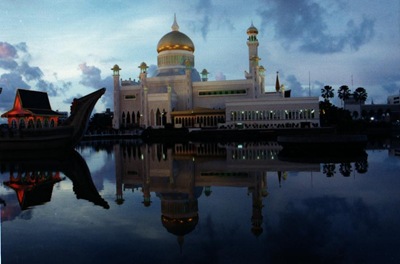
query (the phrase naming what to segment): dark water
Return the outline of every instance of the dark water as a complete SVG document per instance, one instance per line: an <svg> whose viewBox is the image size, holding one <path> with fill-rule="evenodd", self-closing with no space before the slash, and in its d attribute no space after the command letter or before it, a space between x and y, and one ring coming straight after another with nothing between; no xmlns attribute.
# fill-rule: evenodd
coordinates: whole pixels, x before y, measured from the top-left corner
<svg viewBox="0 0 400 264"><path fill-rule="evenodd" d="M60 157L52 154L47 157L27 157L2 162L0 192L2 216L1 227L1 263L400 263L400 174L400 157L395 155L394 150L384 149L366 150L367 155L342 159L322 160L320 156L307 161L283 160L278 155L280 148L274 143L164 145L139 145L135 142L105 143L84 143L76 151Z"/></svg>

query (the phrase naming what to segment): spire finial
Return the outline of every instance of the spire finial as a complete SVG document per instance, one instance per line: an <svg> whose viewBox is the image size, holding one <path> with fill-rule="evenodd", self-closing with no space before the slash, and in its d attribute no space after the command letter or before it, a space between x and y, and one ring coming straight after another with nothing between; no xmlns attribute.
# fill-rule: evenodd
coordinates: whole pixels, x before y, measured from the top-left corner
<svg viewBox="0 0 400 264"><path fill-rule="evenodd" d="M176 13L174 13L174 21L172 26L171 27L173 31L179 31L179 25L177 23L176 17Z"/></svg>
<svg viewBox="0 0 400 264"><path fill-rule="evenodd" d="M275 86L276 92L279 92L280 88L279 77L279 71L277 71L276 74L276 82Z"/></svg>

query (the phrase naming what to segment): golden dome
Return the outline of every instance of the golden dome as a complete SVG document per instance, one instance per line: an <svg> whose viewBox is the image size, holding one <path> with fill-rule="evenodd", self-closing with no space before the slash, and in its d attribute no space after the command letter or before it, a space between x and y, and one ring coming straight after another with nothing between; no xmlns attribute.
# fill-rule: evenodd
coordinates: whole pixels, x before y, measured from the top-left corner
<svg viewBox="0 0 400 264"><path fill-rule="evenodd" d="M157 48L157 52L160 53L161 51L168 50L185 50L189 51L194 52L195 48L193 43L191 39L186 35L185 34L178 31L171 31L162 37L158 43Z"/></svg>
<svg viewBox="0 0 400 264"><path fill-rule="evenodd" d="M157 52L160 53L161 51L168 50L185 50L189 51L194 52L195 48L193 43L191 39L185 34L179 31L179 27L176 21L176 16L174 16L174 22L172 26L172 31L163 36L158 43L157 48Z"/></svg>

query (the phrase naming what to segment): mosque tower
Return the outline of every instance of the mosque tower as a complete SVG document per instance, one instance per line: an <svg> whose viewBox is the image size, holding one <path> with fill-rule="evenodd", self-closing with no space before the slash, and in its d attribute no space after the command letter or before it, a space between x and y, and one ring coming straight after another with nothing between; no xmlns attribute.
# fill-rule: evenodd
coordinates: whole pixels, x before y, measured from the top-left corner
<svg viewBox="0 0 400 264"><path fill-rule="evenodd" d="M249 73L246 73L246 79L253 79L253 99L260 97L264 93L265 79L265 68L259 65L260 58L258 56L258 49L259 43L257 37L258 33L258 29L251 22L251 26L247 30L248 40L247 38L247 43L249 51Z"/></svg>
<svg viewBox="0 0 400 264"><path fill-rule="evenodd" d="M120 101L120 76L119 72L121 69L116 63L113 68L111 70L113 71L114 91L114 113L112 123L113 128L115 129L119 129L120 127Z"/></svg>
<svg viewBox="0 0 400 264"><path fill-rule="evenodd" d="M258 53L258 49L259 43L257 37L258 33L258 29L252 23L250 27L247 30L248 40L247 38L247 43L249 50L249 72L252 77L254 77L255 71L255 69L258 65L258 59L259 61Z"/></svg>

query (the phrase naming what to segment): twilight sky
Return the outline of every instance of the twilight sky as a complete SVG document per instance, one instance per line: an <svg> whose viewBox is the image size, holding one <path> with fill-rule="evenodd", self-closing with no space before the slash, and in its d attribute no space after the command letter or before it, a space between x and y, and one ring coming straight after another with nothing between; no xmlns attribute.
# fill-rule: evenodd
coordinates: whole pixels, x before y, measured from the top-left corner
<svg viewBox="0 0 400 264"><path fill-rule="evenodd" d="M266 74L267 90L272 92L277 70L280 74L280 80L295 96L320 95L320 88L330 84L336 90L345 83L353 91L361 85L368 91L368 103L385 103L387 96L400 93L400 0L394 0L336 0L332 1L312 0L257 0L241 1L237 0L157 1L153 0L143 1L112 0L108 1L86 0L43 0L39 1L17 0L0 1L0 86L4 88L0 98L0 113L11 108L16 88L26 88L48 92L53 110L68 111L72 99L102 87L107 87L107 93L96 107L96 111L104 111L106 107L112 108L112 65L117 64L122 68L121 75L123 79L137 79L139 74L138 66L143 61L154 68L157 62L156 46L161 37L170 31L175 12L181 31L189 36L195 44L195 62L198 72L205 68L211 73L209 79L244 79L244 71L248 69L247 28L253 23L259 30L259 52L260 62L267 70Z"/></svg>

